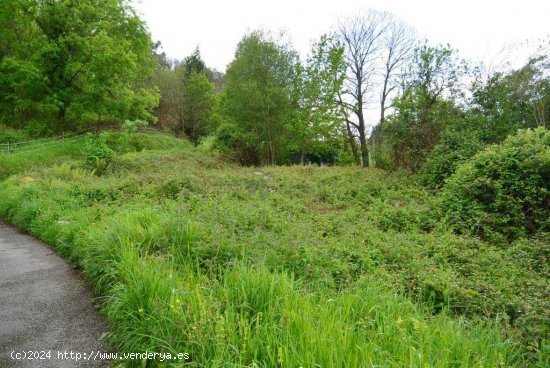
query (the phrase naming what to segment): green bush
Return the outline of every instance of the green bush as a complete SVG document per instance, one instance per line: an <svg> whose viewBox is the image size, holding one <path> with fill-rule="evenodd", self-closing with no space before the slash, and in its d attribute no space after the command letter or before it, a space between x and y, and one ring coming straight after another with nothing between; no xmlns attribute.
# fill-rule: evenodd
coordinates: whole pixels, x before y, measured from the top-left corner
<svg viewBox="0 0 550 368"><path fill-rule="evenodd" d="M446 179L450 177L455 171L458 166L472 157L484 147L484 143L478 138L477 132L459 127L457 129L450 128L442 134L440 141L429 154L420 176L421 182L431 188L441 188L444 184Z"/></svg>
<svg viewBox="0 0 550 368"><path fill-rule="evenodd" d="M214 147L226 157L243 165L260 165L260 153L255 144L255 138L253 134L249 132L238 131L233 124L226 123L221 125L218 130Z"/></svg>
<svg viewBox="0 0 550 368"><path fill-rule="evenodd" d="M113 150L107 145L105 136L102 134L96 137L92 137L86 141L85 146L86 163L89 168L93 170L96 174L101 175L105 171L109 164L112 160L115 154Z"/></svg>
<svg viewBox="0 0 550 368"><path fill-rule="evenodd" d="M459 167L456 172L448 181L444 187L441 196L441 205L445 215L446 222L459 232L469 233L487 239L499 241L509 240L541 231L550 231L550 131L543 128L519 130L517 134L506 139L502 144L490 146Z"/></svg>
<svg viewBox="0 0 550 368"><path fill-rule="evenodd" d="M148 126L148 125L147 121L136 119L138 120L125 120L123 124L121 126L122 130L127 133L135 133L137 132L139 128L144 128Z"/></svg>
<svg viewBox="0 0 550 368"><path fill-rule="evenodd" d="M33 119L25 123L22 131L26 133L28 136L36 138L42 137L46 137L54 135L54 131L51 125L46 122L42 120L37 120ZM83 128L76 128L80 130Z"/></svg>

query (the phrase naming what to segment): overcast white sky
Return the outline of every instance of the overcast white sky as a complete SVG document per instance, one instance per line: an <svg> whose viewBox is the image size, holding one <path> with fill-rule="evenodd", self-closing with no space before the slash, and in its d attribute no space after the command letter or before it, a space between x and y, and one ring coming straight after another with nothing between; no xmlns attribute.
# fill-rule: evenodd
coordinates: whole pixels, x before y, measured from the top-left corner
<svg viewBox="0 0 550 368"><path fill-rule="evenodd" d="M529 41L531 45L550 35L550 0L460 0L452 1L438 0L290 0L202 0L195 1L173 0L134 0L137 10L148 25L154 40L160 40L168 57L181 59L190 54L198 44L207 65L223 71L233 58L236 45L246 32L262 27L276 31L283 29L288 32L296 49L305 55L310 48L311 41L318 38L321 34L329 31L339 18L344 18L366 8L390 11L415 28L421 37L426 37L434 43L450 43L452 47L459 49L461 56L476 60L483 60L488 64L495 63L502 59L501 49L506 45Z"/></svg>

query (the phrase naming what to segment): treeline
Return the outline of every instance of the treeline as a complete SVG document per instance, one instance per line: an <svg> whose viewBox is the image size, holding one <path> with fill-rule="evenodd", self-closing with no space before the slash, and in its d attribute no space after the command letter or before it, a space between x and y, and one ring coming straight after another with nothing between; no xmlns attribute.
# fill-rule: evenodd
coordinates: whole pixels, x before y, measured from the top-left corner
<svg viewBox="0 0 550 368"><path fill-rule="evenodd" d="M126 1L118 0L4 0L0 7L0 124L27 130L32 135L44 135L79 127L138 121L145 121L189 138L195 145L208 136L214 148L244 165L254 165L322 162L371 166L420 173L427 183L436 187L462 162L488 144L500 142L519 128L547 127L550 114L550 70L547 45L518 70L504 69L489 73L461 59L450 46L434 45L417 39L414 30L388 13L370 11L340 22L331 33L321 36L313 45L308 57L303 61L289 42L264 30L253 31L243 37L225 74L207 67L198 50L182 61L168 59L153 42L145 26Z"/></svg>
<svg viewBox="0 0 550 368"><path fill-rule="evenodd" d="M202 59L198 46L194 53L181 61L169 59L164 52L159 53L160 41L155 44L154 56L157 61L158 65L152 80L153 85L158 86L161 93L160 102L154 112L157 119L157 128L170 130L180 136L186 136L196 145L202 137L212 134L215 130L216 125L214 121L214 109L217 104L218 96L224 76L221 72L208 68Z"/></svg>
<svg viewBox="0 0 550 368"><path fill-rule="evenodd" d="M181 61L167 59L164 54L155 54L160 64L153 81L160 89L162 98L156 112L159 126L170 129L181 135L186 135L195 145L205 136L215 136L215 147L245 165L278 164L287 163L292 159L299 162L336 154L343 149L340 128L340 108L336 100L345 76L342 63L343 49L336 46L332 38L324 36L314 45L310 57L302 64L297 53L290 45L272 37L271 33L261 30L246 35L237 46L235 59L229 66L225 75L206 66L197 47L193 54Z"/></svg>
<svg viewBox="0 0 550 368"><path fill-rule="evenodd" d="M204 136L215 136L214 147L246 165L324 162L373 166L388 169L402 169L420 175L428 185L438 188L460 163L468 159L487 145L500 142L520 128L548 127L550 112L550 68L547 45L541 44L540 50L518 69L504 68L490 72L478 65L461 59L456 51L448 45L434 45L416 38L414 30L388 13L370 11L340 23L334 32L323 36L314 44L306 61L301 59L290 43L262 29L245 35L237 47L234 59L223 76L201 66L211 84L207 92L192 92L183 76L173 85L182 87L180 101L171 104L165 96L174 94L161 88L161 107L175 112L187 108L188 112L181 111L165 121L179 121L168 125L186 134L196 143ZM189 73L189 62L200 57L198 51L175 68L169 68L172 75ZM199 120L192 112L196 115L205 112ZM191 105L204 106L196 109Z"/></svg>

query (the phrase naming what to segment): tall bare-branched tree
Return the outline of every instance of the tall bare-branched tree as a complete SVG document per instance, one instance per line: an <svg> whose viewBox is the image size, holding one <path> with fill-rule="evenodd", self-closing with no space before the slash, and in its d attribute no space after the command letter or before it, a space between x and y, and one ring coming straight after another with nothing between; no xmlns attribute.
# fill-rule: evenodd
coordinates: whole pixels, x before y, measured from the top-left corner
<svg viewBox="0 0 550 368"><path fill-rule="evenodd" d="M345 86L344 96L340 95L340 101L346 112L346 124L350 142L355 140L353 130L358 131L361 154L360 160L363 167L367 167L369 163L365 114L365 108L372 96L374 81L377 70L377 62L380 58L381 42L387 28L387 21L388 13L370 10L364 14L340 23L338 27L338 33L345 47L344 59L347 65L347 76Z"/></svg>
<svg viewBox="0 0 550 368"><path fill-rule="evenodd" d="M340 23L338 27L338 33L345 48L345 59L347 66L347 76L344 91L339 97L339 101L344 110L346 130L348 134L349 141L357 163L366 168L369 164L369 150L367 144L367 124L365 114L368 106L379 97L380 109L380 122L384 121L386 112L390 107L388 103L398 84L398 76L410 56L415 43L413 30L389 13L370 10L365 13ZM360 148L360 156L356 144L358 137Z"/></svg>
<svg viewBox="0 0 550 368"><path fill-rule="evenodd" d="M365 167L369 165L369 149L367 145L367 129L368 125L365 115L368 106L379 98L380 110L380 123L384 122L387 110L391 107L388 102L391 98L399 84L399 75L412 55L415 43L414 30L389 13L370 10L365 13L339 23L338 30L339 36L346 49L344 56L347 66L347 76L344 90L339 96L339 101L344 111L345 125L352 151L355 157L355 161ZM356 145L359 140L360 152Z"/></svg>

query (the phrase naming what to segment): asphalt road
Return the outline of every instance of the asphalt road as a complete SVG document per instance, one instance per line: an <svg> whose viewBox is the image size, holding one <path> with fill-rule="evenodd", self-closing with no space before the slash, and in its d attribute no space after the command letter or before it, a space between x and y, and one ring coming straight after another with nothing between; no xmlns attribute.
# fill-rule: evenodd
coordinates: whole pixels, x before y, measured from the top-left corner
<svg viewBox="0 0 550 368"><path fill-rule="evenodd" d="M84 360L84 354L88 355L92 352L109 352L108 348L99 340L102 333L106 331L106 323L91 303L92 295L79 274L52 250L32 237L22 234L16 230L0 222L0 368L37 367L53 367L57 368L80 367L108 367L107 363L100 360ZM81 354L81 359L76 361L77 353Z"/></svg>

